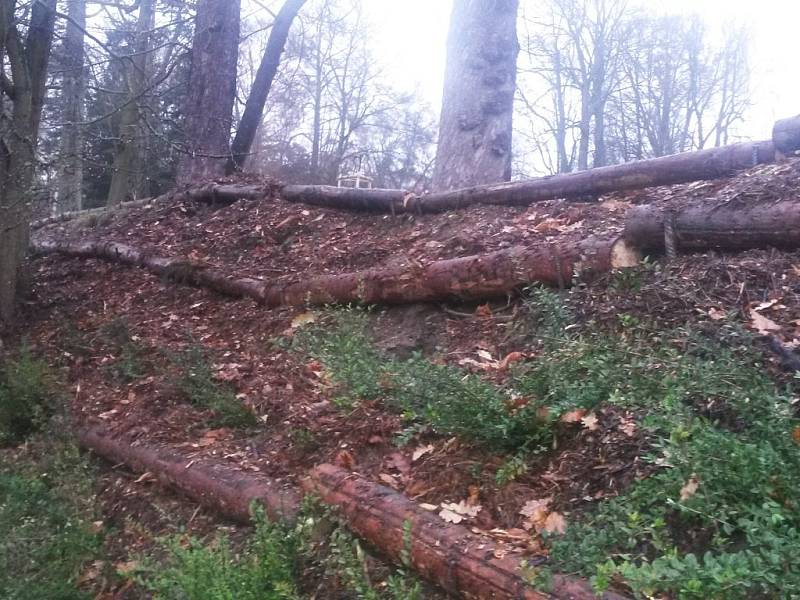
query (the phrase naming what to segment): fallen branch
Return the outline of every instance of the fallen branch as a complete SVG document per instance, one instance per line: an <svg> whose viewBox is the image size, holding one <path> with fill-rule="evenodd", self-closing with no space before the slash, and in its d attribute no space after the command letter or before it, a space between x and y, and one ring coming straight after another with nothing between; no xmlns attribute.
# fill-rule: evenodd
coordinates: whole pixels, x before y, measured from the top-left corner
<svg viewBox="0 0 800 600"><path fill-rule="evenodd" d="M796 200L768 203L730 203L712 206L697 205L675 211L673 227L675 242L678 250L701 250L714 248L728 250L771 247L792 248L800 247L800 203ZM663 251L665 246L665 211L649 204L629 209L626 218L624 237L631 244L644 250Z"/></svg>
<svg viewBox="0 0 800 600"><path fill-rule="evenodd" d="M110 242L63 242L47 240L32 242L32 250L39 254L59 253L74 257L97 258L127 265L142 267L156 274L179 282L205 287L229 296L252 298L271 307L360 303L365 304L399 304L451 299L467 300L500 297L517 292L529 284L536 283L565 287L577 276L583 278L638 264L641 257L637 251L619 238L605 239L592 239L562 244L548 244L534 248L517 247L485 254L445 260L407 267L379 268L341 274L313 277L301 282L269 284L252 278L230 278L227 274L184 259L152 255L126 245Z"/></svg>
<svg viewBox="0 0 800 600"><path fill-rule="evenodd" d="M70 211L57 215L36 220L31 223L31 230L34 231L53 224L70 221L76 219L103 215L132 208L137 208L150 205L160 200L160 198L148 198L125 202L119 205L75 211Z"/></svg>
<svg viewBox="0 0 800 600"><path fill-rule="evenodd" d="M468 598L545 600L549 598L588 600L597 597L586 582L557 575L553 577L553 587L549 593L535 591L525 580L522 556L511 554L495 542L472 533L463 526L447 524L398 493L330 465L323 465L312 470L303 485L306 490L319 496L322 502L337 509L347 526L390 560L402 565L407 552L409 563L420 575L451 593ZM138 472L149 473L163 484L238 522L249 523L252 515L250 509L254 502L262 504L271 519L294 519L299 505L298 495L271 482L256 474L237 471L232 465L187 459L162 448L148 447L112 434L100 426L95 425L78 430L79 443L112 463L121 463ZM609 600L624 600L620 595L607 593L600 597Z"/></svg>

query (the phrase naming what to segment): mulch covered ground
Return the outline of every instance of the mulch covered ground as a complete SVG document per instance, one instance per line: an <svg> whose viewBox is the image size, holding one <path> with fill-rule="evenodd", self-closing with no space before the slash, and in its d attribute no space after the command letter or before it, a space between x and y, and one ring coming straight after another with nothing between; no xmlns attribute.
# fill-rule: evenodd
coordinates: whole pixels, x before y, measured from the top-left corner
<svg viewBox="0 0 800 600"><path fill-rule="evenodd" d="M317 365L277 341L290 338L302 309L267 310L248 300L231 300L207 291L165 282L143 271L105 263L52 256L32 260L32 277L24 307L26 339L63 371L76 420L99 420L115 432L127 432L151 443L168 445L190 458L210 457L291 484L311 466L330 461L397 488L418 502L434 505L477 497L484 510L468 524L502 539L525 545L520 508L531 499L553 497L553 507L566 514L616 493L648 472L640 457L648 442L629 426L631 415L609 409L598 414L600 426L591 430L578 423L564 424L563 443L530 464L528 471L506 486L498 487L493 475L507 457L493 456L463 441L424 434L400 449L393 440L402 428L401 418L372 402L347 411L337 407ZM388 216L342 212L286 203L278 197L267 201L243 201L222 208L168 201L98 219L50 226L35 235L123 242L164 255L184 255L232 273L271 280L296 280L316 274L345 272L379 265L396 266L485 252L516 245L620 232L627 208L640 202L679 206L689 203L769 202L796 197L800 182L800 161L758 168L731 179L608 196L598 203L543 202L524 209L484 206L438 215ZM725 319L751 324L753 308L782 328L774 333L786 343L795 343L800 322L800 254L764 249L729 255L712 252L684 257L660 269L648 270L634 289L621 289L609 277L570 290L568 302L580 319L614 324L622 314L655 321L666 328L690 323L712 329ZM379 347L401 355L417 350L500 382L506 374L493 365L512 353L532 351L518 327L526 309L517 299L483 305L418 305L375 310L371 318ZM215 377L234 386L239 399L258 415L259 426L243 431L209 426L209 415L191 406L178 395L170 357L195 342L212 353ZM130 478L109 487L107 498L116 513L137 509L140 490L153 495L153 481ZM125 358L113 334L114 328L124 327L140 350L144 374L128 383L117 368ZM768 354L777 375L779 358ZM416 449L433 446L414 460Z"/></svg>

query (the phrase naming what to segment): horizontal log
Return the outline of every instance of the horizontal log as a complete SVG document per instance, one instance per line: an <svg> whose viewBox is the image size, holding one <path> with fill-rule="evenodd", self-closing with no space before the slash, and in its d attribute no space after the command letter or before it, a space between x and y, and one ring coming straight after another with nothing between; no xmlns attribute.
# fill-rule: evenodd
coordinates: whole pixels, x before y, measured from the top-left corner
<svg viewBox="0 0 800 600"><path fill-rule="evenodd" d="M776 123L773 129L773 140L777 151L785 155L790 155L796 153L800 148L800 115L781 120Z"/></svg>
<svg viewBox="0 0 800 600"><path fill-rule="evenodd" d="M718 249L727 250L774 247L785 248L800 248L800 200L791 200L766 203L735 202L713 206L695 205L674 212L674 230L677 249L692 250ZM624 236L629 243L645 250L663 251L665 244L664 230L665 215L662 209L651 205L630 208L626 216Z"/></svg>
<svg viewBox="0 0 800 600"><path fill-rule="evenodd" d="M586 279L594 274L637 265L641 257L640 253L620 238L591 239L561 244L545 244L536 248L515 247L490 253L403 267L376 268L342 274L311 277L299 282L270 284L257 279L232 277L228 274L185 259L153 255L124 244L94 241L72 242L49 240L35 240L30 247L37 254L59 254L82 258L95 258L146 269L155 274L178 282L207 288L229 296L251 298L270 307L339 304L399 304L452 299L466 300L499 297L517 292L529 284L538 283L563 287L570 285L575 276Z"/></svg>
<svg viewBox="0 0 800 600"><path fill-rule="evenodd" d="M51 240L34 240L31 244L31 251L35 254L61 254L72 257L83 258L94 258L125 265L144 268L154 274L182 283L207 288L227 296L240 298L247 297L262 301L264 294L264 282L249 278L233 278L218 270L212 269L206 265L182 258L160 256L148 253L128 245L112 242L92 241L74 242Z"/></svg>
<svg viewBox="0 0 800 600"><path fill-rule="evenodd" d="M526 583L522 566L525 562L523 558L472 532L464 526L448 524L432 512L427 511L397 492L331 465L322 465L313 469L303 484L304 489L317 495L325 504L336 507L352 531L400 565L406 555L412 568L425 578L451 593L471 598L492 599L506 598L533 600L560 598L573 600L622 599L612 592L597 596L586 582L558 575L553 576L552 588L546 592L536 590Z"/></svg>
<svg viewBox="0 0 800 600"><path fill-rule="evenodd" d="M619 238L605 239L591 239L578 242L545 244L533 248L515 247L490 253L432 262L428 264L408 267L377 268L335 275L321 276L290 284L274 284L265 288L264 302L270 307L358 303L363 304L398 304L453 299L467 300L500 297L517 292L529 284L538 283L563 287L570 285L574 276L585 278L595 273L605 273L614 269L635 266L642 257L635 249Z"/></svg>
<svg viewBox="0 0 800 600"><path fill-rule="evenodd" d="M262 477L238 471L228 464L190 460L166 449L145 446L120 436L114 435L103 427L95 425L80 428L76 431L79 444L114 464L124 464L136 472L149 472L162 484L177 491L232 520L243 523L249 523L251 519L251 505L255 502L262 505L271 520L293 519L301 502L297 493Z"/></svg>
<svg viewBox="0 0 800 600"><path fill-rule="evenodd" d="M147 198L143 199L129 201L118 205L107 207L101 207L76 211L69 211L56 215L32 221L30 230L34 231L50 225L70 221L75 219L110 214L119 211L147 206L159 201L161 198Z"/></svg>
<svg viewBox="0 0 800 600"><path fill-rule="evenodd" d="M521 565L522 556L514 554L503 556L499 546L492 541L474 534L462 526L447 524L400 494L329 465L323 465L312 470L304 482L305 491L314 493L326 504L337 509L349 529L390 560L402 564L405 550L410 550L410 565L424 578L461 597L502 600L544 600L548 598L583 600L596 598L587 582L558 575L554 576L552 590L548 593L538 591L527 585ZM136 472L150 473L162 484L237 522L251 523L253 503L261 504L271 520L294 520L301 502L298 494L255 473L238 471L231 464L190 459L165 448L148 446L123 436L114 435L102 426L96 424L78 428L77 435L79 444L114 464L124 464ZM624 600L620 595L608 593L600 597L606 600Z"/></svg>

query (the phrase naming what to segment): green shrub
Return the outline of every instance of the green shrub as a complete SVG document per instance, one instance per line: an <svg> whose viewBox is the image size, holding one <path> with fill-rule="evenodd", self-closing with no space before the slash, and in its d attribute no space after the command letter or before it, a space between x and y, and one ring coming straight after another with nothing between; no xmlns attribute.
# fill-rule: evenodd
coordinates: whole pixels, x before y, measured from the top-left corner
<svg viewBox="0 0 800 600"><path fill-rule="evenodd" d="M18 357L6 363L0 372L0 446L19 443L29 435L41 429L54 408L52 396L52 380L49 369L45 363L34 358L28 349L23 349Z"/></svg>
<svg viewBox="0 0 800 600"><path fill-rule="evenodd" d="M145 376L144 351L131 332L129 324L125 318L115 318L103 327L101 334L119 356L108 368L114 378L124 383L129 383Z"/></svg>
<svg viewBox="0 0 800 600"><path fill-rule="evenodd" d="M85 564L95 557L100 546L99 535L92 532L91 525L94 516L91 507L92 496L87 483L87 466L73 446L64 446L58 441L48 446L43 452L44 457L38 462L18 457L13 463L9 462L0 467L0 567L0 597L9 600L87 600L94 596L77 590L76 582Z"/></svg>

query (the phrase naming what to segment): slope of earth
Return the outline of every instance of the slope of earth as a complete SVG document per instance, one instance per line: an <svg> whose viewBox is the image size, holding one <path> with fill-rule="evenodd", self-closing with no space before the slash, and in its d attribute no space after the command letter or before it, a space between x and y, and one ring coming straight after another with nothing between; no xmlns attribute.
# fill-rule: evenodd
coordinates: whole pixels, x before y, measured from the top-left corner
<svg viewBox="0 0 800 600"><path fill-rule="evenodd" d="M773 480L753 482L750 463L730 472L760 495L772 518L792 525L797 508L771 472L791 457L794 402L791 375L800 322L800 254L764 249L728 255L711 253L684 256L668 265L648 260L639 268L560 291L531 290L526 296L482 305L417 305L369 310L267 310L248 300L228 300L206 291L165 282L142 271L101 262L49 257L36 259L25 310L28 342L64 372L77 420L101 421L115 431L169 446L191 458L212 457L292 486L310 466L330 461L397 489L451 521L461 521L508 544L508 552L552 558L560 568L597 577L596 583L673 597L716 594L715 580L735 591L725 597L770 597L775 586L753 572L774 573L741 549L768 544L745 533L733 499L738 492L694 460L742 438ZM45 228L36 235L123 242L164 255L185 255L233 274L279 280L469 255L512 246L619 233L627 208L640 202L679 207L691 203L769 202L796 197L800 184L800 160L756 169L733 178L607 197L598 203L543 202L527 208L477 207L440 215L389 217L320 209L273 200L243 201L221 208L173 202ZM783 531L769 548L790 584L795 586L796 567L781 563L791 536ZM684 558L737 556L718 568ZM662 513L636 496L659 482L649 493L665 504ZM787 447L758 450L774 435L784 435ZM660 558L679 555L678 566L661 566ZM583 552L584 560L562 558Z"/></svg>

